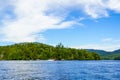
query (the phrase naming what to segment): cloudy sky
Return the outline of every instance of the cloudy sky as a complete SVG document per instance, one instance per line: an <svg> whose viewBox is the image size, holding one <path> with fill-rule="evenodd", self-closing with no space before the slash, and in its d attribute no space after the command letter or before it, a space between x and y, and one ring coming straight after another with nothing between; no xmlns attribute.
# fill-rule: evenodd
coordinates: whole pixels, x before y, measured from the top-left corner
<svg viewBox="0 0 120 80"><path fill-rule="evenodd" d="M109 51L111 51L116 49L120 49L120 0L0 0L0 45L7 45L15 43L26 42L40 42L48 44L55 45L61 42L62 43L66 46L70 47L79 48L86 48L101 49Z"/></svg>

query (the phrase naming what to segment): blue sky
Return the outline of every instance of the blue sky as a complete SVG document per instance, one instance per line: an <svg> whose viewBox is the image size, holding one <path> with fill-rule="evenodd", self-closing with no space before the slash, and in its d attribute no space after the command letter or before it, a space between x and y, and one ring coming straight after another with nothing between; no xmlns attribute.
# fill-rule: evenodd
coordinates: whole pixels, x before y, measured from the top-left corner
<svg viewBox="0 0 120 80"><path fill-rule="evenodd" d="M8 45L16 43L25 42L40 42L55 45L61 42L62 43L67 47L79 48L92 49L100 49L110 51L117 49L120 49L120 35L119 37L120 31L120 20L119 22L120 16L120 0L88 0L90 1L82 0L59 0L61 1L55 0L5 0L0 0L0 45Z"/></svg>

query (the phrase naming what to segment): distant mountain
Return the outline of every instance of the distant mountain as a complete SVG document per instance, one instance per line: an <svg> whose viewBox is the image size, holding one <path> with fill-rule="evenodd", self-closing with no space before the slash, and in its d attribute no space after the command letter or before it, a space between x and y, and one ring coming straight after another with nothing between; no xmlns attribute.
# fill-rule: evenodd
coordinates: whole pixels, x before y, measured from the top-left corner
<svg viewBox="0 0 120 80"><path fill-rule="evenodd" d="M120 49L113 51L113 53L119 53L120 55Z"/></svg>
<svg viewBox="0 0 120 80"><path fill-rule="evenodd" d="M91 52L95 52L99 54L100 55L104 55L108 54L108 52L103 50L90 49L86 49Z"/></svg>
<svg viewBox="0 0 120 80"><path fill-rule="evenodd" d="M109 52L102 50L89 49L86 49L91 52L95 52L99 54L102 58L106 60L107 59L108 60L110 60L113 59L111 60L115 59L119 59L120 57L120 49L110 52Z"/></svg>

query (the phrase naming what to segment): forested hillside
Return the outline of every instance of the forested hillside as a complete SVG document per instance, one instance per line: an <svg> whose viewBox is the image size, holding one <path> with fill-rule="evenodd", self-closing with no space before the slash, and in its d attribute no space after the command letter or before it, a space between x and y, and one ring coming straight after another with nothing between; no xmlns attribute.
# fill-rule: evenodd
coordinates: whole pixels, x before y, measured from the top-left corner
<svg viewBox="0 0 120 80"><path fill-rule="evenodd" d="M91 49L87 49L87 51L94 52L98 53L101 57L102 59L107 60L120 60L120 49L110 52L102 50L97 50Z"/></svg>
<svg viewBox="0 0 120 80"><path fill-rule="evenodd" d="M61 43L55 46L53 46L41 43L37 43L33 42L35 43L22 43L6 46L0 46L0 60L45 60L49 59L62 60L99 60L101 59L99 55L94 52L90 52L86 50L80 49L68 48L64 47Z"/></svg>

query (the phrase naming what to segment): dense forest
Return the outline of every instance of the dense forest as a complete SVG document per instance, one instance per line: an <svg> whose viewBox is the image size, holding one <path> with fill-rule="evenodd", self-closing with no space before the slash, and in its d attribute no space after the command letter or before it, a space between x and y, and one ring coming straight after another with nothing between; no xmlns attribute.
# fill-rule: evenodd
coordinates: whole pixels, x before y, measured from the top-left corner
<svg viewBox="0 0 120 80"><path fill-rule="evenodd" d="M6 46L0 46L0 60L46 60L50 59L61 60L100 60L101 58L98 54L94 52L90 52L86 50L82 49L67 48L65 47L60 43L58 45L54 46L49 45L41 43L33 42L35 43L22 43Z"/></svg>

